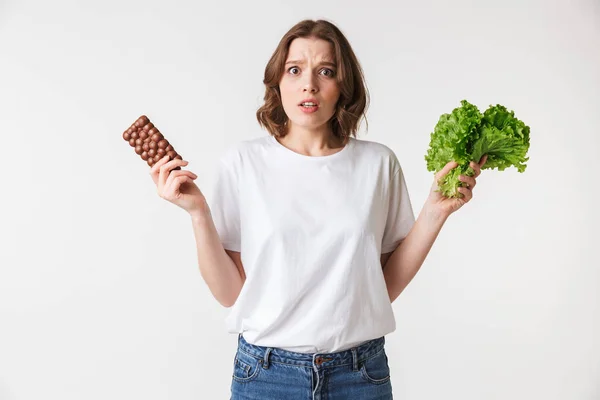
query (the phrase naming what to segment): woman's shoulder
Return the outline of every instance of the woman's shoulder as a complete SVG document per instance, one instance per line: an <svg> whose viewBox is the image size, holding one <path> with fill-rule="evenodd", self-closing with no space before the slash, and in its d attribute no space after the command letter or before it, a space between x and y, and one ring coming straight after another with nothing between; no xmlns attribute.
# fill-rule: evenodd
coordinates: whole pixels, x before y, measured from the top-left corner
<svg viewBox="0 0 600 400"><path fill-rule="evenodd" d="M271 145L270 136L263 136L265 135L247 139L243 139L228 145L221 152L219 159L226 164L231 166L240 164L243 160L253 156L253 155L265 152Z"/></svg>
<svg viewBox="0 0 600 400"><path fill-rule="evenodd" d="M378 142L370 140L360 139L355 139L355 147L360 154L361 152L363 156L370 157L380 160L385 161L391 164L395 167L399 166L399 161L396 154L393 149L389 146L385 144Z"/></svg>

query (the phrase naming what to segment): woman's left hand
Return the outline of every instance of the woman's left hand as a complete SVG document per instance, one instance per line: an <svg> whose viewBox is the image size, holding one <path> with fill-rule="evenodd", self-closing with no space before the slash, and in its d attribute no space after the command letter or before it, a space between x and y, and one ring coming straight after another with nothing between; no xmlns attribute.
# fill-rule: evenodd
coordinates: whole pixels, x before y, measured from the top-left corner
<svg viewBox="0 0 600 400"><path fill-rule="evenodd" d="M443 218L447 218L451 214L459 209L473 198L473 190L476 185L476 179L481 173L481 167L487 162L487 155L484 155L477 164L473 161L469 164L475 173L473 177L462 175L458 178L467 185L457 189L464 196L459 198L447 198L437 191L438 187L437 181L441 179L453 169L459 165L453 161L448 163L445 167L436 174L430 193L426 203L430 211Z"/></svg>

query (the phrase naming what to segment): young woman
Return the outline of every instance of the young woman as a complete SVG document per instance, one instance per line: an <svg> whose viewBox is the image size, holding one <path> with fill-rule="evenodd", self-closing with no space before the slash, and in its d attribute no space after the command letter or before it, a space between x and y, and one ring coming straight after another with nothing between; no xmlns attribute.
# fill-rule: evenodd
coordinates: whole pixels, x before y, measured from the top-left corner
<svg viewBox="0 0 600 400"><path fill-rule="evenodd" d="M238 333L238 348L233 361L232 399L329 399L392 399L392 389L387 355L384 347L385 335L395 330L395 321L391 305L417 273L447 218L472 198L472 190L486 157L471 164L477 175L461 179L469 185L460 189L463 198L443 198L436 190L436 182L458 164L450 163L436 175L429 196L415 221L401 166L393 151L385 145L356 138L357 129L369 102L360 64L345 36L331 22L304 20L293 27L281 40L264 71L265 103L257 112L258 123L270 133L264 137L241 142L221 156L213 199L209 203L193 181L198 177L190 171L173 169L187 165L187 161L162 159L150 171L160 196L186 210L191 215L201 274L216 299L231 310L227 321L230 333Z"/></svg>

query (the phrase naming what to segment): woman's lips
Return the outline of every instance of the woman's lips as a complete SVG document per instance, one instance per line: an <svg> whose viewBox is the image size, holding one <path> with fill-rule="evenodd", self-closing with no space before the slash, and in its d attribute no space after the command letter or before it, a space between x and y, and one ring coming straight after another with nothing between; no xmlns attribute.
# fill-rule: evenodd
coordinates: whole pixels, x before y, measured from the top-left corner
<svg viewBox="0 0 600 400"><path fill-rule="evenodd" d="M307 113L308 114L316 112L318 110L319 106L305 106L299 105L299 107L303 113Z"/></svg>

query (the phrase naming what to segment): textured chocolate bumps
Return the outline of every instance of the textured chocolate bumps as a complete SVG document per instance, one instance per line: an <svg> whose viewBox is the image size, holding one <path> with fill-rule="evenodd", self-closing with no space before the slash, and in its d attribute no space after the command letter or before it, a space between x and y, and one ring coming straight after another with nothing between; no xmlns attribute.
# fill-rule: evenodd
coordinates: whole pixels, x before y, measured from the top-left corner
<svg viewBox="0 0 600 400"><path fill-rule="evenodd" d="M150 167L165 156L169 155L169 161L176 158L181 160L182 158L159 130L149 119L146 115L141 115L123 134L123 139L128 142L131 147L134 147L135 151ZM173 169L180 170L179 166Z"/></svg>

